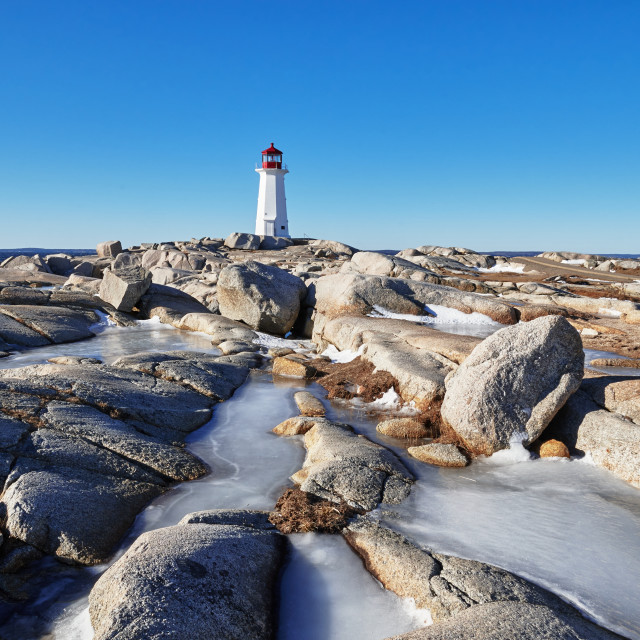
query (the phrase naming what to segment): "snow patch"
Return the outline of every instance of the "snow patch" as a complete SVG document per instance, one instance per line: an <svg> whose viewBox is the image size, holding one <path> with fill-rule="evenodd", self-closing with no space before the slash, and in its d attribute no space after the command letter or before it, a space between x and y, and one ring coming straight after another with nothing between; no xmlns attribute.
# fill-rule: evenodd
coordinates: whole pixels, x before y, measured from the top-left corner
<svg viewBox="0 0 640 640"><path fill-rule="evenodd" d="M565 259L561 261L564 264L577 265L586 266L586 260L584 259Z"/></svg>
<svg viewBox="0 0 640 640"><path fill-rule="evenodd" d="M364 344L359 347L358 351L348 350L339 351L334 345L329 345L321 355L329 357L333 363L342 363L340 364L348 363L352 361L363 353L365 345Z"/></svg>
<svg viewBox="0 0 640 640"><path fill-rule="evenodd" d="M441 324L484 324L502 328L503 325L493 320L488 316L479 312L465 313L456 309L440 305L433 305L425 306L424 308L428 315L422 315L400 314L391 312L379 306L374 305L374 311L368 315L371 317L380 317L407 320L413 322L430 325Z"/></svg>
<svg viewBox="0 0 640 640"><path fill-rule="evenodd" d="M305 349L305 350L313 348L313 342L309 341L292 340L261 332L256 332L257 337L253 339L253 343L266 348L291 348L295 350Z"/></svg>
<svg viewBox="0 0 640 640"><path fill-rule="evenodd" d="M490 268L482 268L478 267L477 271L484 273L523 273L524 271L525 265L520 263L511 263L507 263L497 264Z"/></svg>
<svg viewBox="0 0 640 640"><path fill-rule="evenodd" d="M524 447L523 442L527 436L524 434L513 434L510 440L510 444L509 448L498 451L489 457L483 457L486 464L498 465L498 466L515 464L531 460L531 453Z"/></svg>
<svg viewBox="0 0 640 640"><path fill-rule="evenodd" d="M620 311L612 309L606 308L601 308L598 310L598 314L606 317L613 318L620 318L622 314Z"/></svg>
<svg viewBox="0 0 640 640"><path fill-rule="evenodd" d="M98 310L93 310L99 319L95 324L90 325L89 330L95 333L99 333L107 328L107 327L116 326L115 321L108 316L105 312Z"/></svg>

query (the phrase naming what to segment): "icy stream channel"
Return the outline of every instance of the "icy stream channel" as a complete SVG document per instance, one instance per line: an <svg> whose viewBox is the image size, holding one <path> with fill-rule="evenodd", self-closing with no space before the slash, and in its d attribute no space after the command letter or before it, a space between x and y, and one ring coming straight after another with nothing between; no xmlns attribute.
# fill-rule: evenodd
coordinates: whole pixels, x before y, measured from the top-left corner
<svg viewBox="0 0 640 640"><path fill-rule="evenodd" d="M585 461L531 460L525 450L516 450L475 462L464 470L434 468L408 458L400 441L377 435L375 415L344 402L327 403L328 417L352 424L357 430L393 449L419 478L409 499L401 505L387 506L377 514L384 522L434 550L489 562L513 571L557 593L602 624L636 640L640 640L640 501L640 492ZM299 468L305 455L300 438L277 438L269 429L297 412L292 394L303 385L297 381L273 382L267 374L254 373L230 400L215 408L213 420L188 438L188 447L214 469L210 476L178 486L152 503L137 519L119 554L142 532L175 524L188 512L221 507L270 509L286 483L289 475ZM409 603L382 589L340 537L309 534L291 536L292 554L282 581L279 640L298 638L309 640L378 640L419 627L426 622L425 612L415 611ZM29 634L30 618L50 619L55 640L88 640L93 637L87 614L87 596L92 585L106 566L87 569L65 569L41 596L0 629L0 635L10 640L43 637ZM28 365L56 355L81 355L101 357L106 361L127 352L176 349L213 350L206 337L148 324L130 329L109 328L96 338L83 342L41 349L0 361L0 367ZM322 399L325 390L314 384L307 388Z"/></svg>

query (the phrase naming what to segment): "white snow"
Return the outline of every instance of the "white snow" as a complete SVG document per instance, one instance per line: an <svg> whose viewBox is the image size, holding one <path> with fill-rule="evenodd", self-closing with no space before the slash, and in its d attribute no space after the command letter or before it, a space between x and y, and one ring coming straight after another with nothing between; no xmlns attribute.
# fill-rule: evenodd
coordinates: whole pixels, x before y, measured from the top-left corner
<svg viewBox="0 0 640 640"><path fill-rule="evenodd" d="M407 320L412 322L435 325L438 324L485 324L500 327L504 326L485 315L478 312L467 313L448 307L440 305L433 305L425 306L425 310L428 315L422 315L400 314L391 312L375 304L373 313L368 315L372 317L380 317Z"/></svg>
<svg viewBox="0 0 640 640"><path fill-rule="evenodd" d="M585 266L586 264L586 260L582 259L565 259L561 261L564 264L578 265Z"/></svg>
<svg viewBox="0 0 640 640"><path fill-rule="evenodd" d="M321 355L329 357L333 363L349 363L362 354L365 345L364 344L359 347L358 351L348 350L339 351L334 345L329 345Z"/></svg>
<svg viewBox="0 0 640 640"><path fill-rule="evenodd" d="M622 314L620 311L612 309L606 308L601 308L598 310L598 314L604 316L611 318L620 318Z"/></svg>
<svg viewBox="0 0 640 640"><path fill-rule="evenodd" d="M501 466L514 464L524 462L531 460L531 453L522 445L525 438L525 434L514 434L511 439L509 448L498 451L491 456L482 458L482 462L488 464Z"/></svg>
<svg viewBox="0 0 640 640"><path fill-rule="evenodd" d="M490 268L482 268L478 267L477 271L485 273L501 273L505 272L510 273L523 273L524 271L525 265L520 263L513 263L509 262L505 263L497 264Z"/></svg>

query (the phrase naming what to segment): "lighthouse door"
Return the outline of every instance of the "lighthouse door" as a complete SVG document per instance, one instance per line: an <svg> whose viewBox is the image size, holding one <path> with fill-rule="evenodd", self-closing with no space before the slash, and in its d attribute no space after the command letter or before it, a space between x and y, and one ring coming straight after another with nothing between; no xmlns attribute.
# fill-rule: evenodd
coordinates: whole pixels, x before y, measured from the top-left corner
<svg viewBox="0 0 640 640"><path fill-rule="evenodd" d="M274 236L275 234L274 226L274 222L272 221L266 221L265 226L265 235L270 236Z"/></svg>

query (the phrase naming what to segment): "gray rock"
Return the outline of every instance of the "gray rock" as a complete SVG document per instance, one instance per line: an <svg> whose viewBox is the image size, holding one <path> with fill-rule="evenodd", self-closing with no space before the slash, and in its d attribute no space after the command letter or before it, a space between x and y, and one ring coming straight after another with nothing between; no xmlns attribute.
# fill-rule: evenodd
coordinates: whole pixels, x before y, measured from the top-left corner
<svg viewBox="0 0 640 640"><path fill-rule="evenodd" d="M232 355L245 352L254 352L260 348L255 344L243 341L227 340L218 344L217 346L224 355Z"/></svg>
<svg viewBox="0 0 640 640"><path fill-rule="evenodd" d="M130 356L123 356L114 361L112 366L121 369L128 369L132 371L139 371L153 375L155 378L177 383L215 400L222 401L228 399L232 394L246 379L249 371L246 367L222 361L217 355L180 351L160 353L141 353Z"/></svg>
<svg viewBox="0 0 640 640"><path fill-rule="evenodd" d="M290 238L280 237L264 236L260 236L260 244L259 246L260 250L280 250L290 246L294 243Z"/></svg>
<svg viewBox="0 0 640 640"><path fill-rule="evenodd" d="M554 437L565 443L574 454L589 454L596 465L607 470L636 487L640 488L640 426L624 418L620 415L603 409L586 394L581 389L569 399L545 432L545 437Z"/></svg>
<svg viewBox="0 0 640 640"><path fill-rule="evenodd" d="M267 530L274 530L275 526L269 521L270 512L266 511L244 510L214 509L203 511L195 512L188 514L182 518L178 525L197 524L229 525L246 527Z"/></svg>
<svg viewBox="0 0 640 640"><path fill-rule="evenodd" d="M65 467L81 469L104 475L134 480L140 482L150 482L156 484L163 484L160 478L137 464L80 437L66 434L56 430L40 428L28 435L18 446L13 448L12 453L21 458L28 458L45 463L41 468L54 468Z"/></svg>
<svg viewBox="0 0 640 640"><path fill-rule="evenodd" d="M138 511L151 499L162 491L158 485L110 477L82 470L63 468L50 471L35 471L23 474L4 492L1 502L6 511L6 530L12 537L27 543L43 552L83 564L94 564L105 560L113 547L129 527Z"/></svg>
<svg viewBox="0 0 640 640"><path fill-rule="evenodd" d="M0 308L0 338L6 344L27 347L34 347L47 345L51 344L50 340L43 335L31 329L14 319L2 313Z"/></svg>
<svg viewBox="0 0 640 640"><path fill-rule="evenodd" d="M172 287L161 285L151 284L146 294L142 296L138 306L143 316L149 318L158 317L162 323L176 324L188 314L205 314L212 315L204 305L186 293Z"/></svg>
<svg viewBox="0 0 640 640"><path fill-rule="evenodd" d="M121 269L126 269L132 267L138 267L142 266L142 255L139 253L133 253L125 250L124 252L118 253L111 265L112 270L117 271Z"/></svg>
<svg viewBox="0 0 640 640"><path fill-rule="evenodd" d="M418 607L429 609L434 620L434 625L399 636L395 640L437 639L442 640L465 640L469 638L488 640L499 638L530 640L566 638L589 640L610 640L619 637L585 620L578 612L555 595L513 574L488 564L436 553L419 547L398 533L364 518L357 518L343 532L348 542L363 559L368 570L388 589L403 597L413 598Z"/></svg>
<svg viewBox="0 0 640 640"><path fill-rule="evenodd" d="M585 379L581 386L581 390L588 394L596 403L607 410L621 415L636 424L640 425L640 377L605 376Z"/></svg>
<svg viewBox="0 0 640 640"><path fill-rule="evenodd" d="M214 399L205 397L185 384L167 381L139 371L120 367L100 365L58 365L48 364L14 369L7 372L0 371L0 377L22 378L33 383L40 378L45 381L50 392L64 394L70 399L99 408L120 418L145 423L184 434L201 426L209 420ZM216 387L224 394L230 383L223 380ZM2 384L8 384L11 380L3 379ZM38 402L38 397L27 396ZM14 397L20 395L12 391ZM40 394L40 388L34 393Z"/></svg>
<svg viewBox="0 0 640 640"><path fill-rule="evenodd" d="M143 534L122 557L97 582L90 595L90 614L96 640L154 638L189 638L193 640L228 640L232 638L271 639L274 633L274 617L276 582L284 557L285 537L273 531L241 526L191 523L161 529Z"/></svg>
<svg viewBox="0 0 640 640"><path fill-rule="evenodd" d="M336 254L348 256L350 257L355 254L358 250L348 245L338 241L317 239L308 243L310 247L322 249L326 249Z"/></svg>
<svg viewBox="0 0 640 640"><path fill-rule="evenodd" d="M471 453L489 455L508 446L515 437L527 445L538 437L570 396L579 386L583 376L584 356L580 336L564 317L548 316L498 331L478 345L452 376L448 378L442 412L443 421L456 432Z"/></svg>
<svg viewBox="0 0 640 640"><path fill-rule="evenodd" d="M179 481L192 480L205 474L207 470L204 464L184 449L168 445L138 431L131 425L123 421L114 419L92 407L64 402L53 401L49 403L41 414L41 418L44 424L63 433L76 436L145 467L170 480Z"/></svg>
<svg viewBox="0 0 640 640"><path fill-rule="evenodd" d="M96 251L99 258L113 258L122 252L122 246L120 241L105 241L98 244L96 248Z"/></svg>
<svg viewBox="0 0 640 640"><path fill-rule="evenodd" d="M286 334L293 326L300 310L300 305L307 293L304 283L298 278L276 267L266 265L252 261L225 267L219 275L217 293L222 315L235 320L241 320L254 329L282 335Z"/></svg>
<svg viewBox="0 0 640 640"><path fill-rule="evenodd" d="M59 275L68 275L72 269L71 262L71 258L69 255L58 253L60 254L52 254L45 256L44 261L50 269L52 273Z"/></svg>
<svg viewBox="0 0 640 640"><path fill-rule="evenodd" d="M230 249L256 250L260 248L261 237L253 234L235 232L229 235L224 242L224 246Z"/></svg>
<svg viewBox="0 0 640 640"><path fill-rule="evenodd" d="M130 312L140 299L147 291L151 284L151 273L140 267L132 267L125 269L121 269L117 271L105 271L99 294L101 299L110 304L119 311Z"/></svg>
<svg viewBox="0 0 640 640"><path fill-rule="evenodd" d="M15 418L5 415L0 414L0 449L6 450L16 446L28 433L31 430L29 425Z"/></svg>
<svg viewBox="0 0 640 640"><path fill-rule="evenodd" d="M78 290L83 291L93 296L98 294L102 280L101 279L79 275L75 273L72 273L64 284L64 289Z"/></svg>
<svg viewBox="0 0 640 640"><path fill-rule="evenodd" d="M56 305L42 306L13 305L9 306L1 305L0 314L11 317L54 344L75 341L95 336L90 327L98 321L98 317L91 311L83 311L70 309ZM0 335L4 335L0 327Z"/></svg>
<svg viewBox="0 0 640 640"><path fill-rule="evenodd" d="M377 507L381 502L398 503L409 495L413 477L400 461L387 449L351 431L350 427L317 418L314 426L304 435L304 442L307 453L302 469L292 476L292 480L300 485L301 490L334 502L344 501L353 507L368 511Z"/></svg>
<svg viewBox="0 0 640 640"><path fill-rule="evenodd" d="M388 639L389 640L494 640L498 639L521 640L613 640L623 638L598 626L581 617L577 612L555 610L545 606L516 602L504 601L475 606L460 613L452 619Z"/></svg>
<svg viewBox="0 0 640 640"><path fill-rule="evenodd" d="M13 269L21 271L25 271L51 273L51 270L38 254L33 256L28 256L22 255L8 258L1 263L0 267L9 269Z"/></svg>

